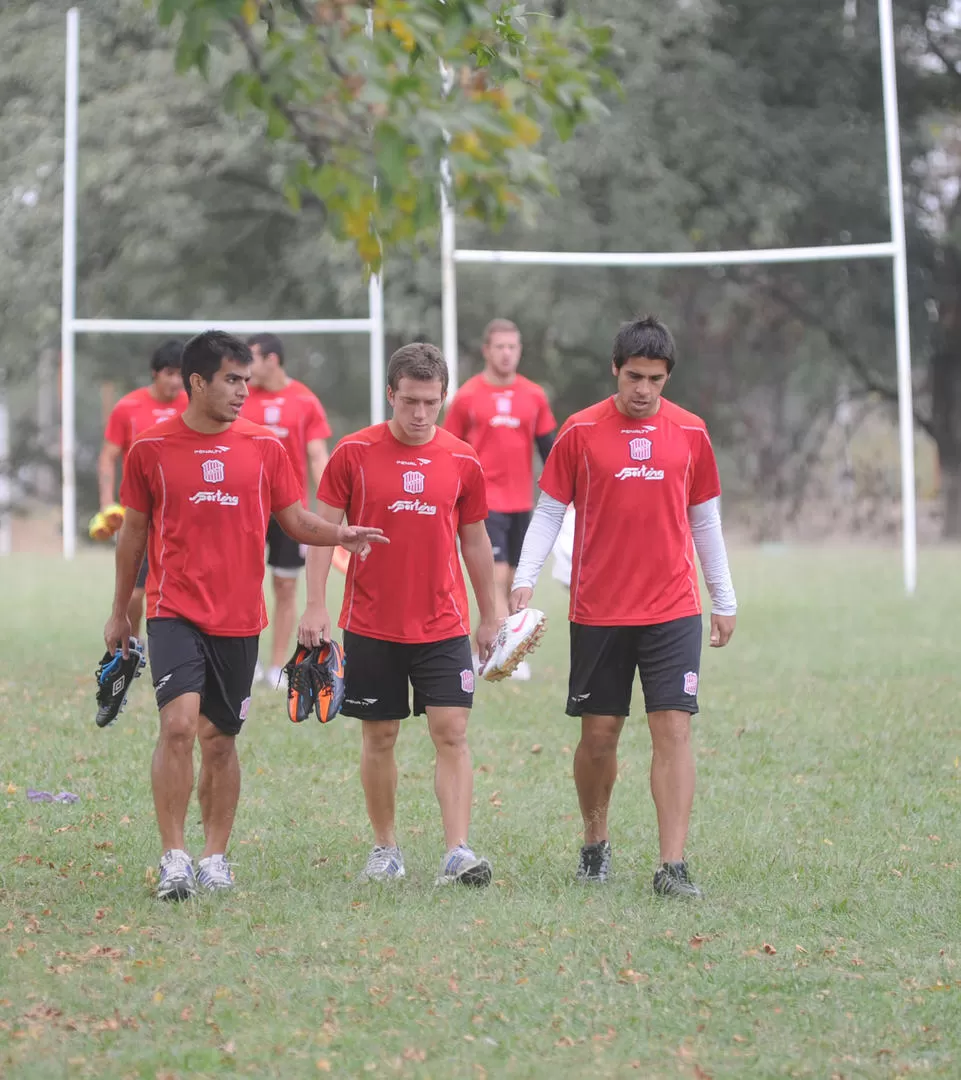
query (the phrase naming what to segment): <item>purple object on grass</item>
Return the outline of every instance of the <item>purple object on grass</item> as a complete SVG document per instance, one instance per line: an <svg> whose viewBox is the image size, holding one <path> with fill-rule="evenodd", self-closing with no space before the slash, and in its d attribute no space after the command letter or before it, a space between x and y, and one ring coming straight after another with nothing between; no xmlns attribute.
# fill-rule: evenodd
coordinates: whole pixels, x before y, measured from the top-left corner
<svg viewBox="0 0 961 1080"><path fill-rule="evenodd" d="M36 790L29 787L26 794L29 801L34 802L48 802L73 803L79 801L79 796L73 793L62 791L55 795L50 792Z"/></svg>

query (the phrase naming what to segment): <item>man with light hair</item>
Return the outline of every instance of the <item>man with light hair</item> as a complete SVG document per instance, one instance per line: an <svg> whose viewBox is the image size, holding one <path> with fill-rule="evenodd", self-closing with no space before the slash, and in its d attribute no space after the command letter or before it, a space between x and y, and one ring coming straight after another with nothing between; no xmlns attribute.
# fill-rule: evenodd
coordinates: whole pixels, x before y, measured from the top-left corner
<svg viewBox="0 0 961 1080"><path fill-rule="evenodd" d="M550 451L557 425L543 388L518 373L522 352L521 334L516 324L506 319L496 318L485 327L482 348L485 370L466 381L456 394L447 411L444 427L476 449L487 483L489 510L486 525L494 556L498 618L506 618L511 585L532 510L534 498L533 453L535 445L544 461ZM518 679L530 679L528 661L521 661L511 676Z"/></svg>

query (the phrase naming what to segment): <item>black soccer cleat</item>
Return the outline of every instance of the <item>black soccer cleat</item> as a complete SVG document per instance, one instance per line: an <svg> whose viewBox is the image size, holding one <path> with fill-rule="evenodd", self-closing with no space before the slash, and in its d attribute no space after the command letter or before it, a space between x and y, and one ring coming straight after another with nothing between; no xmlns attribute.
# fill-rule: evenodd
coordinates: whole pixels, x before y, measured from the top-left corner
<svg viewBox="0 0 961 1080"><path fill-rule="evenodd" d="M138 638L130 637L128 656L125 660L119 647L115 654L105 653L95 674L97 682L97 704L96 725L101 728L111 725L125 706L129 689L134 679L140 676L142 670L146 663L144 645Z"/></svg>
<svg viewBox="0 0 961 1080"><path fill-rule="evenodd" d="M689 878L686 861L666 862L656 871L653 881L653 888L655 893L661 896L694 899L700 899L703 895L701 891Z"/></svg>
<svg viewBox="0 0 961 1080"><path fill-rule="evenodd" d="M579 862L576 874L576 881L584 883L606 883L611 873L612 849L609 841L602 841L594 844L581 846Z"/></svg>
<svg viewBox="0 0 961 1080"><path fill-rule="evenodd" d="M287 708L289 719L295 723L304 722L314 710L320 723L327 723L339 713L344 697L344 654L340 645L333 640L312 648L298 644L293 655L284 669L288 682L288 695Z"/></svg>
<svg viewBox="0 0 961 1080"><path fill-rule="evenodd" d="M313 710L316 693L314 684L313 669L317 661L318 649L305 646L298 643L292 656L283 670L287 678L287 712L291 722L300 723L307 719Z"/></svg>

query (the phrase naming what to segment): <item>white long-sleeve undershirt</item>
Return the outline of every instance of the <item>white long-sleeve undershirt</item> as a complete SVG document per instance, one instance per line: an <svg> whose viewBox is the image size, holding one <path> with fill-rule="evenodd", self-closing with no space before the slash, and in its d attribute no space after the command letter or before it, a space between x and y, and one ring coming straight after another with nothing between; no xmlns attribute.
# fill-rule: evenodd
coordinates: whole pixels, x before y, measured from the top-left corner
<svg viewBox="0 0 961 1080"><path fill-rule="evenodd" d="M729 616L736 613L737 605L722 531L718 497L688 508L688 518L695 547L712 603L713 614ZM537 579L559 535L567 508L565 504L542 492L526 534L517 569L514 576L513 587L535 587Z"/></svg>

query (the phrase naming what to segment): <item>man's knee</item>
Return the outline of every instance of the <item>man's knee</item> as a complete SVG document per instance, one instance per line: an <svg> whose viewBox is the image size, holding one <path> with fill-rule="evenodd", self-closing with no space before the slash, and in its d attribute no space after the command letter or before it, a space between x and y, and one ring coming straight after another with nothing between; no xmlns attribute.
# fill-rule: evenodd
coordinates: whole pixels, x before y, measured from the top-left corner
<svg viewBox="0 0 961 1080"><path fill-rule="evenodd" d="M648 717L654 750L669 752L682 751L690 745L691 715L682 711L671 710L651 713Z"/></svg>
<svg viewBox="0 0 961 1080"><path fill-rule="evenodd" d="M160 725L160 739L166 746L188 753L192 748L197 734L198 718L195 709L190 701L178 698L164 707L161 712ZM185 695L186 698L194 695Z"/></svg>
<svg viewBox="0 0 961 1080"><path fill-rule="evenodd" d="M275 599L280 603L294 603L296 599L297 585L297 578L293 577L279 576L275 574L273 577L273 587Z"/></svg>
<svg viewBox="0 0 961 1080"><path fill-rule="evenodd" d="M429 710L429 724L430 734L436 750L440 752L461 752L467 749L467 729L469 717L469 709L457 709Z"/></svg>
<svg viewBox="0 0 961 1080"><path fill-rule="evenodd" d="M582 735L581 740L582 752L586 753L592 760L602 760L616 754L620 733L623 727L624 719L620 717L598 716L591 716L582 718Z"/></svg>
<svg viewBox="0 0 961 1080"><path fill-rule="evenodd" d="M365 752L369 754L388 754L392 752L397 739L400 727L400 721L364 721L362 730L363 746Z"/></svg>
<svg viewBox="0 0 961 1080"><path fill-rule="evenodd" d="M201 721L199 736L202 758L205 763L215 765L232 757L236 751L236 741L235 737L222 732L211 723Z"/></svg>

